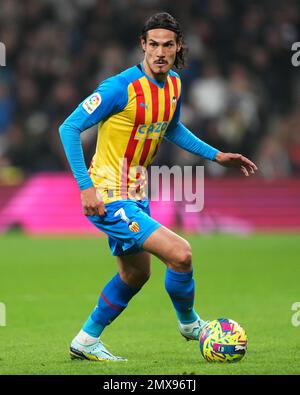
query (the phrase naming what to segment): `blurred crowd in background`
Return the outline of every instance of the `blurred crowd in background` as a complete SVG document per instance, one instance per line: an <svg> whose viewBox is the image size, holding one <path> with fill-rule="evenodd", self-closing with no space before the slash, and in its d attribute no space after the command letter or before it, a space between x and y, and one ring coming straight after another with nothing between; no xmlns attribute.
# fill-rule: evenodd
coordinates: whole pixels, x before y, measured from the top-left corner
<svg viewBox="0 0 300 395"><path fill-rule="evenodd" d="M278 1L272 0L251 1L246 0L69 0L0 0L0 41L6 45L6 67L0 67L0 167L2 179L27 175L40 171L61 171L69 168L58 136L58 127L80 102L93 91L102 80L140 62L143 56L139 43L139 36L145 20L155 12L166 11L178 19L183 28L188 49L188 65L180 74L183 85L183 102L181 119L196 135L220 150L241 153L249 157L259 165L261 176L268 178L296 176L300 174L300 67L293 67L291 62L293 42L300 41L300 2L295 0ZM171 165L203 164L201 159L165 142L160 149L156 163ZM96 132L95 127L81 135L88 165L95 148ZM206 162L206 176L217 177L232 173L211 162Z"/></svg>

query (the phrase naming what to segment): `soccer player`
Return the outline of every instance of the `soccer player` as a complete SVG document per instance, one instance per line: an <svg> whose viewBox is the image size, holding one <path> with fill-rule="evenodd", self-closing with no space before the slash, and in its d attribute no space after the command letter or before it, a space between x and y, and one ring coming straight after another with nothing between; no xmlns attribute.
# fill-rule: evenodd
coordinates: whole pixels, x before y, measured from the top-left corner
<svg viewBox="0 0 300 395"><path fill-rule="evenodd" d="M180 122L181 84L179 75L172 70L173 67L180 68L184 65L184 49L183 34L179 23L170 15L165 13L154 14L145 24L140 38L144 56L142 62L102 82L90 96L86 98L64 122L59 129L61 138L70 166L79 186L84 214L95 226L108 235L109 246L118 263L118 272L105 286L100 295L97 305L71 344L70 349L70 357L98 361L123 361L127 359L112 355L105 347L100 339L101 333L126 307L134 295L139 292L150 276L150 258L152 253L166 264L165 287L171 299L178 321L179 331L187 340L197 340L206 321L202 320L194 308L194 285L191 247L187 241L159 223L150 216L148 200L145 196L145 174L142 168L147 168L154 159L161 141L165 139L192 153L213 161L223 166L239 168L247 177L258 169L255 164L240 154L223 153L200 140ZM80 133L98 123L98 137L96 151L88 171L85 164L80 138Z"/></svg>

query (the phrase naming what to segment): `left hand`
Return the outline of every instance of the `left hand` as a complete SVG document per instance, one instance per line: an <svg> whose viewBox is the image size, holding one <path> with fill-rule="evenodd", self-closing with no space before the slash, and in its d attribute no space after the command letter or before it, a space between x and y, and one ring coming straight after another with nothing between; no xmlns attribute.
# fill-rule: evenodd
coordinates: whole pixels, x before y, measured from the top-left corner
<svg viewBox="0 0 300 395"><path fill-rule="evenodd" d="M258 169L256 165L251 161L247 158L240 154L232 153L227 153L219 152L216 156L215 161L219 164L225 167L232 167L239 168L245 176L248 176L255 173L256 170Z"/></svg>

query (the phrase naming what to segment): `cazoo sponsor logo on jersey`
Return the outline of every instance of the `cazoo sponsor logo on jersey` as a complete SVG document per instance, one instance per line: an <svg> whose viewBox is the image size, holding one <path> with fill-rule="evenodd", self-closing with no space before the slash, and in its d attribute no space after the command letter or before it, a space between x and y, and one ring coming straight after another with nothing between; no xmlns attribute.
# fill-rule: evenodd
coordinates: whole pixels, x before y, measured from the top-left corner
<svg viewBox="0 0 300 395"><path fill-rule="evenodd" d="M155 122L157 123L153 123L150 125L143 124L139 126L135 136L135 139L141 140L148 139L158 139L160 138L162 133L164 133L168 126L168 122Z"/></svg>

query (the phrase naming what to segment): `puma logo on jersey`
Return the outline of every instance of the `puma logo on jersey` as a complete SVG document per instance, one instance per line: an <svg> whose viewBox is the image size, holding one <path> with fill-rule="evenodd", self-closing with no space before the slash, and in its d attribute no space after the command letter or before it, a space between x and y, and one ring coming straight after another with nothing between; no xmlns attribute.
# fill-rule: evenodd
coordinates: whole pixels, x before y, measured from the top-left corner
<svg viewBox="0 0 300 395"><path fill-rule="evenodd" d="M148 110L148 104L142 102L141 101L140 106L146 108L147 112Z"/></svg>

